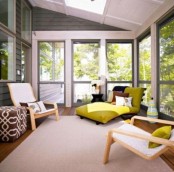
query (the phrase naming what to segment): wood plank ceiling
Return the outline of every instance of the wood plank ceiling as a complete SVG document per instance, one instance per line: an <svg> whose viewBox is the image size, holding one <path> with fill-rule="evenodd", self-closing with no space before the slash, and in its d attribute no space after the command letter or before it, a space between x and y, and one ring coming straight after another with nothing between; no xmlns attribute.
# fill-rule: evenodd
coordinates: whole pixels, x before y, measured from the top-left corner
<svg viewBox="0 0 174 172"><path fill-rule="evenodd" d="M73 7L68 5L67 2L72 0L29 0L33 7L34 6L39 7L50 10L55 11L69 15L82 18L85 19L112 26L117 27L128 30L135 31L167 0L103 0L104 2L106 1L102 14L98 14L92 11L91 11L90 12L86 10L78 9L78 7ZM91 5L91 9L92 10L92 6L94 5L95 1L102 1L100 0L80 0L81 3L88 1L89 5Z"/></svg>

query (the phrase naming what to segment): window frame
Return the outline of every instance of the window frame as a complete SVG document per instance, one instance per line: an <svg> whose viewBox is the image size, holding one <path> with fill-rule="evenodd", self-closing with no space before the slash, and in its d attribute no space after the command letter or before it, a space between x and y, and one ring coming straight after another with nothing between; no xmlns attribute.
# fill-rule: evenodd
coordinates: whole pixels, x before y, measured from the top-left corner
<svg viewBox="0 0 174 172"><path fill-rule="evenodd" d="M7 26L0 22L0 29L3 29L13 34L16 34L16 0L13 0L13 18L12 16L13 22L13 30L12 30Z"/></svg>
<svg viewBox="0 0 174 172"><path fill-rule="evenodd" d="M74 43L98 43L99 47L99 49L101 44L99 39L86 39L88 40L84 39L75 39L71 41L72 49L72 65L71 63L72 69L72 74L71 79L72 77L71 81L72 85L72 91L71 89L72 95L72 99L71 101L73 106L77 106L80 104L79 103L75 103L74 100L75 88L75 84L91 84L91 81L75 81L74 78ZM79 105L82 105L86 103L82 103Z"/></svg>
<svg viewBox="0 0 174 172"><path fill-rule="evenodd" d="M32 80L32 75L31 77L32 69L32 64L31 51L31 47L23 42L21 42L21 83L22 81L22 54L23 46L26 50L27 48L27 58L25 55L25 61L24 68L25 66L24 79L25 77L24 82L31 82Z"/></svg>
<svg viewBox="0 0 174 172"><path fill-rule="evenodd" d="M26 1L21 1L21 40L22 38L23 42L26 42L31 44L32 42L32 11L28 4L27 5ZM30 13L30 22L29 20L30 26L30 40L26 40L23 36L22 34L23 30L22 31L23 22L23 18L22 17L23 17L22 13L23 11L22 10L24 6L24 4L26 8L27 7L29 9Z"/></svg>
<svg viewBox="0 0 174 172"><path fill-rule="evenodd" d="M140 65L140 42L144 39L149 38L147 37L151 37L151 32L149 27L144 33L139 36L138 35L137 42L137 70L138 68L137 73L137 86L139 86L141 84L147 84L151 85L151 89L152 89L152 85L151 80L140 80L140 69L139 71L140 67L139 69ZM141 103L142 107L143 108L147 109L148 105L144 104ZM152 61L151 52L150 53L150 57L152 63ZM150 66L152 64L151 62ZM152 65L151 68L152 70ZM151 45L150 46L151 48Z"/></svg>
<svg viewBox="0 0 174 172"><path fill-rule="evenodd" d="M40 84L63 84L64 86L64 103L59 103L57 104L61 106L65 105L66 99L66 83L65 79L66 73L66 67L65 69L66 65L66 59L65 55L66 57L65 51L65 47L66 49L65 44L65 40L41 40L37 42L38 52L38 66L37 68L38 72L37 70L38 76L38 81L37 85L38 89L38 98L40 101ZM41 42L62 42L64 45L64 81L40 81L40 58L39 47L39 43Z"/></svg>
<svg viewBox="0 0 174 172"><path fill-rule="evenodd" d="M156 91L157 97L157 107L159 114L159 118L164 119L170 120L174 120L174 118L160 111L160 85L174 85L174 81L161 81L160 78L160 29L165 25L171 21L173 20L174 22L174 12L171 12L168 14L163 18L159 21L157 23L157 85L159 85L159 88L158 86Z"/></svg>
<svg viewBox="0 0 174 172"><path fill-rule="evenodd" d="M106 50L106 59L108 58L107 55L107 44L110 43L117 43L115 44L120 43L124 43L122 44L126 43L130 43L132 46L132 80L130 81L108 81L107 79L106 84L106 89L108 93L108 84L120 84L122 85L127 84L131 84L133 88L134 84L134 66L133 68L134 60L134 40L130 39L124 40L119 40L113 39L115 40L107 39L106 42L106 48L105 46ZM106 96L108 96L107 94Z"/></svg>
<svg viewBox="0 0 174 172"><path fill-rule="evenodd" d="M13 73L12 75L13 79L11 81L10 79L4 80L0 80L0 83L7 82L11 82L16 81L16 72L17 74L16 69L16 60L15 56L16 52L16 39L15 35L8 31L9 30L4 30L6 29L0 27L0 30L6 34L8 36L12 37L13 39L13 71L12 69Z"/></svg>

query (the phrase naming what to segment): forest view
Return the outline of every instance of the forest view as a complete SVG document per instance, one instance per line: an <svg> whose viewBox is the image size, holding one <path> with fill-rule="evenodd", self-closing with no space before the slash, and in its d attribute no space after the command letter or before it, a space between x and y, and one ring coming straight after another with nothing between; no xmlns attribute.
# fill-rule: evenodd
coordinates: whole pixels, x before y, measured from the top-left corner
<svg viewBox="0 0 174 172"><path fill-rule="evenodd" d="M170 116L174 117L174 18L172 19L161 27L159 31L159 41L160 47L159 52L160 56L159 61L160 75L159 73L160 81L160 90L159 94L160 102L160 111Z"/></svg>

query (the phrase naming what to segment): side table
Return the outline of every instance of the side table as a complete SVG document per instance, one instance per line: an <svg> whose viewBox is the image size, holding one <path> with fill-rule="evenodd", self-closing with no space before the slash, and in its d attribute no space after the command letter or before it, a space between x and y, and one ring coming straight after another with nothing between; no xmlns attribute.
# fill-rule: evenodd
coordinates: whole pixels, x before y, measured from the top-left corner
<svg viewBox="0 0 174 172"><path fill-rule="evenodd" d="M104 100L102 98L103 94L92 94L93 99L91 100L92 104L94 102L104 102Z"/></svg>
<svg viewBox="0 0 174 172"><path fill-rule="evenodd" d="M2 106L4 107L0 107L0 141L5 142L10 142L14 141L22 135L27 129L27 111L25 107L21 107L7 106Z"/></svg>

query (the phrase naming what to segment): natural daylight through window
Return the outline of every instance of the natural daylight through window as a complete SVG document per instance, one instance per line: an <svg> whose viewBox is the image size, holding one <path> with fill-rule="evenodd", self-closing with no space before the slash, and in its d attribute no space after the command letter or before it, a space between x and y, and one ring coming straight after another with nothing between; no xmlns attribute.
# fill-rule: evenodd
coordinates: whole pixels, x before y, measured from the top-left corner
<svg viewBox="0 0 174 172"><path fill-rule="evenodd" d="M97 0L93 1L89 0L65 0L66 5L70 7L79 9L95 13L99 14L103 14L106 2L106 0Z"/></svg>

